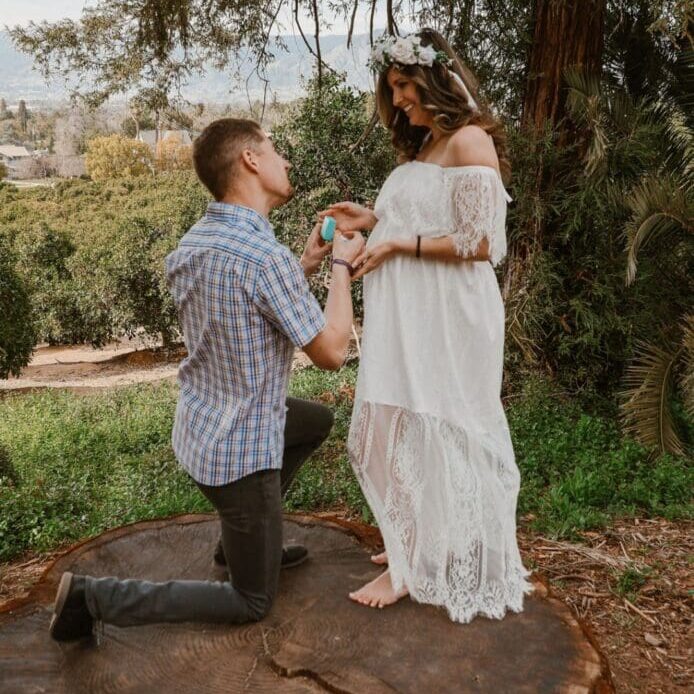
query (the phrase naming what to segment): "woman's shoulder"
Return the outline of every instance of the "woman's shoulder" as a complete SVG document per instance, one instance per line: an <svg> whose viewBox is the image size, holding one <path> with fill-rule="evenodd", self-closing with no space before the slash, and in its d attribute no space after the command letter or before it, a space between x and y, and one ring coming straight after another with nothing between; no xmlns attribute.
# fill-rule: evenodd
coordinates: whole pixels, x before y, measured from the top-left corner
<svg viewBox="0 0 694 694"><path fill-rule="evenodd" d="M476 125L467 125L460 128L451 135L447 143L445 153L447 165L451 167L466 166L483 166L498 169L498 159L492 138L484 129Z"/></svg>

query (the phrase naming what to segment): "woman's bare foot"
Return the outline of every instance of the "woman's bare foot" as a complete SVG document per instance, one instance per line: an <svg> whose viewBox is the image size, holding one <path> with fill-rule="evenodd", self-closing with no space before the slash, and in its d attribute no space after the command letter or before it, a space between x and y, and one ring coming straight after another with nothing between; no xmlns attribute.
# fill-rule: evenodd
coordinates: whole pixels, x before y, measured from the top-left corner
<svg viewBox="0 0 694 694"><path fill-rule="evenodd" d="M393 604L408 594L406 587L395 593L392 584L389 569L384 572L384 573L358 590L349 594L349 598L366 606L383 608L385 606Z"/></svg>
<svg viewBox="0 0 694 694"><path fill-rule="evenodd" d="M387 565L388 561L387 553L385 551L375 555L371 555L371 560L374 564L381 565Z"/></svg>

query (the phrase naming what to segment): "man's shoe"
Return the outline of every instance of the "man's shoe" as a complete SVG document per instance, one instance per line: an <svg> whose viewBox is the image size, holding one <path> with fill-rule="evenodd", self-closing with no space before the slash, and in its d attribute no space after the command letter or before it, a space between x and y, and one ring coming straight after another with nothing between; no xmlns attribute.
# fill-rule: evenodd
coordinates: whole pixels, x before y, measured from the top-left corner
<svg viewBox="0 0 694 694"><path fill-rule="evenodd" d="M306 561L308 557L308 551L303 545L289 545L282 549L281 569L296 567ZM222 544L220 539L218 542L214 552L214 560L216 564L226 567L226 561Z"/></svg>
<svg viewBox="0 0 694 694"><path fill-rule="evenodd" d="M74 575L69 572L64 572L59 585L54 606L54 611L49 628L52 638L58 641L70 641L90 637L93 629L94 620L87 607L85 591L85 580L84 576Z"/></svg>
<svg viewBox="0 0 694 694"><path fill-rule="evenodd" d="M308 558L308 552L307 548L301 545L288 545L282 549L281 568L283 569L295 567L305 562Z"/></svg>

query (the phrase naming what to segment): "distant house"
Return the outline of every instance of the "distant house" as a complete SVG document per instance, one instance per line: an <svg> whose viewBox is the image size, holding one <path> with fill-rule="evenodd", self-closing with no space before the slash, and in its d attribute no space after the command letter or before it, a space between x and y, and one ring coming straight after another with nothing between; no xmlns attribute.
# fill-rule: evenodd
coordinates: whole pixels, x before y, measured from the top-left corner
<svg viewBox="0 0 694 694"><path fill-rule="evenodd" d="M32 153L24 146L10 145L0 145L0 161L5 164L8 170L8 178L13 178L17 177L20 163L28 158L32 157Z"/></svg>
<svg viewBox="0 0 694 694"><path fill-rule="evenodd" d="M160 130L157 138L157 131L153 129L151 130L141 130L137 136L137 140L143 142L148 145L153 149L155 149L157 142L161 142L168 139L174 139L179 143L185 145L191 145L193 139L190 132L186 130Z"/></svg>

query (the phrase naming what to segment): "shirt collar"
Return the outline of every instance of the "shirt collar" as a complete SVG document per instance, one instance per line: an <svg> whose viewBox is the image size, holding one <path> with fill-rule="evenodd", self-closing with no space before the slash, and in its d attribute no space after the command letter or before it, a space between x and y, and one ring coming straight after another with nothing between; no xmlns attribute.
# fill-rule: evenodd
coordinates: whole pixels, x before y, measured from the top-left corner
<svg viewBox="0 0 694 694"><path fill-rule="evenodd" d="M268 235L274 238L274 230L268 219L252 208L237 204L233 204L213 201L208 203L207 212L207 216L216 219L221 220L247 230L249 226L259 233Z"/></svg>

